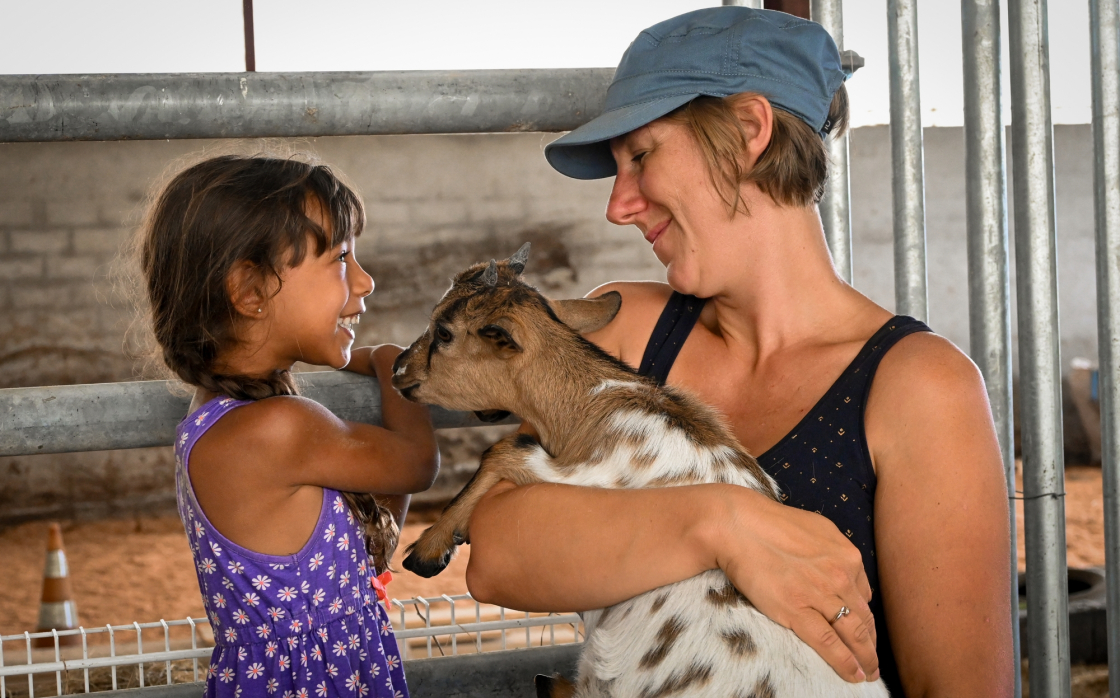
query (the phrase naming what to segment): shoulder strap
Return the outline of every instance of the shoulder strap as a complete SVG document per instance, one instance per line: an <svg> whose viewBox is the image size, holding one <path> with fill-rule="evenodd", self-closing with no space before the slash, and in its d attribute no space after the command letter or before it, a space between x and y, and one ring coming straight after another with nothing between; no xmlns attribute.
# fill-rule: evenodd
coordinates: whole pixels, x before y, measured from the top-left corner
<svg viewBox="0 0 1120 698"><path fill-rule="evenodd" d="M673 292L657 322L648 342L638 372L641 375L655 378L660 385L665 384L667 377L676 358L700 315L706 300Z"/></svg>

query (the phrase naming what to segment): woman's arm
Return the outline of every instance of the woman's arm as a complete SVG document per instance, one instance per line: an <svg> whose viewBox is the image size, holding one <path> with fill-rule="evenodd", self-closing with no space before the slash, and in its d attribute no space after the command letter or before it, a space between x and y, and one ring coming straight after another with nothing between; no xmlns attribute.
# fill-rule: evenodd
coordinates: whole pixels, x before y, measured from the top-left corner
<svg viewBox="0 0 1120 698"><path fill-rule="evenodd" d="M908 696L994 697L1012 695L1014 667L1010 620L1008 503L1002 463L982 379L974 364L945 339L923 333L906 338L884 357L871 391L865 421L878 479L875 501L876 546L885 611L900 672Z"/></svg>
<svg viewBox="0 0 1120 698"><path fill-rule="evenodd" d="M635 490L611 490L544 484L517 487L503 482L491 490L476 507L470 524L471 556L467 574L467 584L476 599L529 610L582 610L601 608L717 567L767 616L792 629L847 680L857 681L877 671L872 619L867 606L870 591L859 553L828 519L776 503L749 489L727 485L703 485ZM843 604L854 611L834 628L826 621Z"/></svg>

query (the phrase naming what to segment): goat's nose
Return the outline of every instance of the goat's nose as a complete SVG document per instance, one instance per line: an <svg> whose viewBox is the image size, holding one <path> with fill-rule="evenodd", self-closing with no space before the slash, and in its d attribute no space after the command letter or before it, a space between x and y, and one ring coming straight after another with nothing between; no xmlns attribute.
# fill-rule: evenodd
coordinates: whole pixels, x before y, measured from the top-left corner
<svg viewBox="0 0 1120 698"><path fill-rule="evenodd" d="M407 357L411 350L411 347L401 352L395 360L392 367L394 377L404 373L406 369Z"/></svg>

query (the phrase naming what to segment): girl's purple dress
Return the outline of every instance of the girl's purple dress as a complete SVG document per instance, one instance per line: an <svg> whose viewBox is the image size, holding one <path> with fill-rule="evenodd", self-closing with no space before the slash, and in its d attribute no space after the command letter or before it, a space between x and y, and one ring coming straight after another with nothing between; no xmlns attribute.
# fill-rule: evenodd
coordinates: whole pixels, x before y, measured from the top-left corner
<svg viewBox="0 0 1120 698"><path fill-rule="evenodd" d="M261 698L403 698L409 696L400 655L387 612L377 601L370 577L377 574L365 551L364 534L343 497L337 491L324 488L322 510L313 535L301 551L289 556L264 555L245 549L223 537L208 520L197 502L188 474L190 452L199 437L226 413L249 402L222 397L209 401L178 425L175 448L178 507L196 564L199 583L216 642L207 676L206 697Z"/></svg>

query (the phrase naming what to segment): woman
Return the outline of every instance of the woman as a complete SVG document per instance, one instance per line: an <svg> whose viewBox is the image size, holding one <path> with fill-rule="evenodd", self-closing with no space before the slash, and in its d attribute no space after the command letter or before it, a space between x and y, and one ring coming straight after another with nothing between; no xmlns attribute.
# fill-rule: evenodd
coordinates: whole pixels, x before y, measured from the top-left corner
<svg viewBox="0 0 1120 698"><path fill-rule="evenodd" d="M627 50L609 91L605 113L545 149L550 164L566 175L586 179L616 175L606 214L614 224L637 226L667 270L667 283L611 283L593 293L616 289L624 298L619 316L589 339L641 372L691 391L723 412L737 437L781 485L786 507L734 486L708 485L652 490L600 490L548 484L520 488L505 482L491 490L473 514L468 584L477 598L519 608L549 610L596 609L719 566L760 611L796 632L850 682L883 677L895 696L1009 696L1013 684L1009 611L1007 503L1000 456L981 376L966 355L913 319L894 316L839 279L831 263L816 205L828 170L824 137L847 126L847 107L839 56L828 34L818 25L775 12L725 6L683 15L645 30Z"/></svg>

